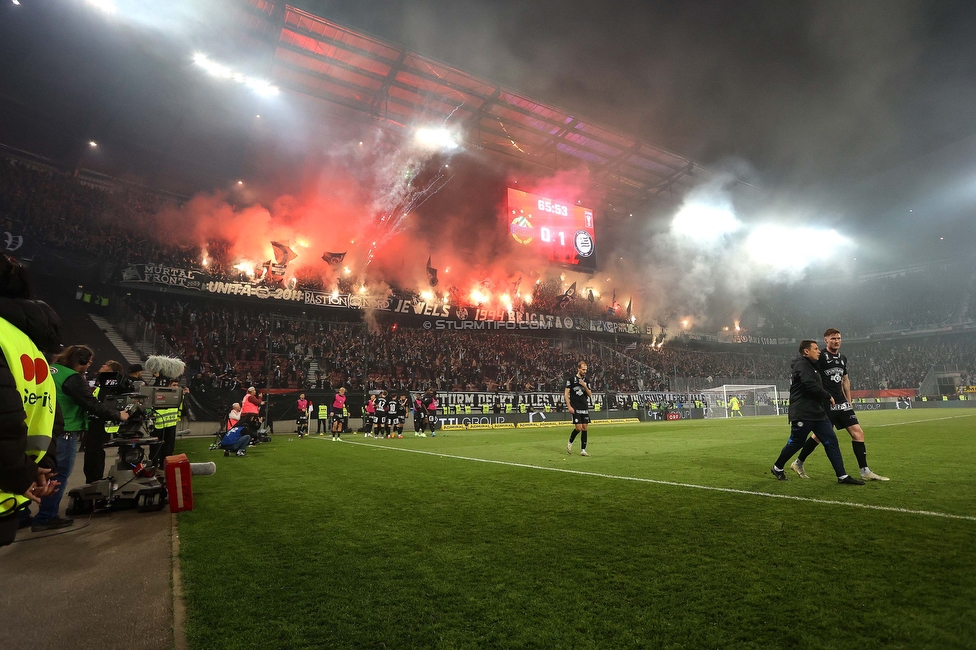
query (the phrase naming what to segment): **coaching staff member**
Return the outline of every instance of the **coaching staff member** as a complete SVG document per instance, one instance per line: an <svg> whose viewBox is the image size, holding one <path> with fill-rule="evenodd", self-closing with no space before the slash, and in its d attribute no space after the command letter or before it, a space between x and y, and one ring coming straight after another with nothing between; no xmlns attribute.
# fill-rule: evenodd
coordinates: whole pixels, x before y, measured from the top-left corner
<svg viewBox="0 0 976 650"><path fill-rule="evenodd" d="M821 352L815 340L802 340L799 346L799 357L793 359L790 392L790 401L788 415L791 426L790 436L779 457L770 470L778 480L787 480L784 468L791 457L801 450L809 434L814 433L822 443L840 484L865 485L864 481L849 476L846 472L836 436L824 406L834 404L834 400L824 388L818 364Z"/></svg>

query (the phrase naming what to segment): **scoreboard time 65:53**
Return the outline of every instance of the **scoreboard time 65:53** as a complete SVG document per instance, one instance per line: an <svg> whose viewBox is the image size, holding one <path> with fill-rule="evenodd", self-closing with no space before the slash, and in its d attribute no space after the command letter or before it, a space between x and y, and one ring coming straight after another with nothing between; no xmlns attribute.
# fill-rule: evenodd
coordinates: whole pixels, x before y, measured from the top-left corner
<svg viewBox="0 0 976 650"><path fill-rule="evenodd" d="M518 244L525 246L554 263L568 265L588 270L596 270L595 231L593 209L508 188L508 209L509 233Z"/></svg>

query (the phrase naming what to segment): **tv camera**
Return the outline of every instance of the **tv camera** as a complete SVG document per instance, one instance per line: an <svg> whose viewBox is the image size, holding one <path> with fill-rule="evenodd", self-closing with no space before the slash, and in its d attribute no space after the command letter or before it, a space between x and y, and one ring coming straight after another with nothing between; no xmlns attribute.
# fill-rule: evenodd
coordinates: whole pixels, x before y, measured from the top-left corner
<svg viewBox="0 0 976 650"><path fill-rule="evenodd" d="M105 427L110 439L104 446L118 448L117 459L109 468L107 477L68 491L70 502L67 515L84 515L102 509L138 509L143 512L161 510L166 503L165 472L155 467L153 453L160 454L162 449L161 440L156 436L154 423L157 409L179 407L182 392L180 388L152 387L139 382L131 386L136 391L116 394L110 389L98 397L108 404L129 414L128 420L115 427L111 425ZM112 379L99 377L99 385L104 388L121 387L121 383L113 383Z"/></svg>

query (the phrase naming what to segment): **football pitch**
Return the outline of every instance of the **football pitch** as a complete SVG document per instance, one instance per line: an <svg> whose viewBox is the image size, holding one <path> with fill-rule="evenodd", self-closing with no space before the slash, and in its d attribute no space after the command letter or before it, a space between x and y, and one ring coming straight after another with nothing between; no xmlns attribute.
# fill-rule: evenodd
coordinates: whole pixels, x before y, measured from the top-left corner
<svg viewBox="0 0 976 650"><path fill-rule="evenodd" d="M283 434L237 458L206 450L210 440L186 440L177 447L194 461L216 460L217 475L194 480L195 510L179 515L180 555L190 648L851 648L976 648L976 411L964 409L860 412L871 469L892 479L863 486L838 486L822 448L805 463L811 480L776 481L768 471L789 435L785 417L592 426L586 458L565 452L570 428L441 432L427 439L374 440L351 434L334 443L329 436L300 439ZM852 474L858 471L846 432L840 432L845 463Z"/></svg>

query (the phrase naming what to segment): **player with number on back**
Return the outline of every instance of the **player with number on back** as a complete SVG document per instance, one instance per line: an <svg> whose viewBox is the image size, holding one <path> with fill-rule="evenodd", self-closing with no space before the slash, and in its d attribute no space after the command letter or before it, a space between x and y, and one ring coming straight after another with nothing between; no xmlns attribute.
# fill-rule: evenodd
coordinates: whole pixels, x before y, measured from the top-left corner
<svg viewBox="0 0 976 650"><path fill-rule="evenodd" d="M580 361L577 365L577 371L575 375L566 381L566 386L564 392L564 398L572 415L574 427L567 445L567 453L572 454L573 444L579 434L581 441L581 456L590 456L586 450L587 444L587 428L590 421L589 414L589 397L593 394L585 381L585 377L588 367L585 361Z"/></svg>
<svg viewBox="0 0 976 650"><path fill-rule="evenodd" d="M847 357L839 353L842 340L840 331L830 327L824 333L826 348L821 355L817 365L822 377L824 387L831 395L835 403L828 411L828 417L836 430L846 429L851 437L853 450L859 465L861 478L865 480L888 481L887 477L880 476L870 470L867 463L864 435L851 403L850 386ZM796 461L790 467L802 478L808 478L804 468L804 462L821 442L813 434L807 440Z"/></svg>

